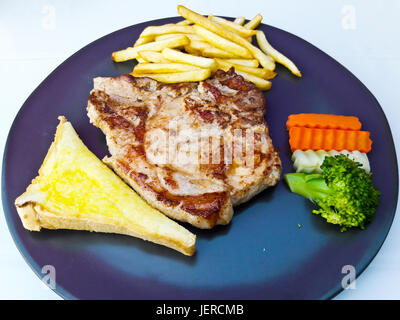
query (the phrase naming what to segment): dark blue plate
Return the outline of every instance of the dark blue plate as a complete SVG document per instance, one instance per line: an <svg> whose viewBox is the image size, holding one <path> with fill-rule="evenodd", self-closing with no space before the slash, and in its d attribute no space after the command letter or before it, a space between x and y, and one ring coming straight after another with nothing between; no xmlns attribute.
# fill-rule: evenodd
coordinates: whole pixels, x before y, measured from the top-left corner
<svg viewBox="0 0 400 320"><path fill-rule="evenodd" d="M278 75L273 81L272 89L266 93L267 105L267 119L275 146L279 148L285 174L292 171L292 166L285 123L289 114L305 112L326 113L359 116L364 129L371 132L374 147L369 155L375 182L382 194L381 202L374 220L364 231L356 230L341 233L338 227L328 224L311 212L313 207L310 202L290 192L283 181L235 210L235 215L231 224L206 231L186 226L198 235L197 252L194 257L188 257L167 248L126 236L62 230L56 231L28 232L23 228L14 206L14 199L23 193L40 166L53 138L59 115L64 115L70 120L84 142L101 159L108 153L103 134L89 122L86 113L87 98L92 86L92 79L97 76L115 76L132 71L133 63L116 64L111 61L111 52L130 46L146 26L177 22L179 18L169 18L135 25L110 34L90 44L69 58L44 80L23 105L11 128L4 154L2 177L3 186L2 195L4 209L9 228L18 248L37 275L41 277L43 265L53 265L56 270L56 292L65 298L94 299L280 299L328 299L342 290L343 266L352 264L359 275L378 252L388 232L395 214L398 191L398 172L395 151L389 125L377 101L364 85L340 64L309 43L289 33L270 26L262 25L271 43L294 60L304 74L302 79L295 78L284 68L277 66Z"/></svg>

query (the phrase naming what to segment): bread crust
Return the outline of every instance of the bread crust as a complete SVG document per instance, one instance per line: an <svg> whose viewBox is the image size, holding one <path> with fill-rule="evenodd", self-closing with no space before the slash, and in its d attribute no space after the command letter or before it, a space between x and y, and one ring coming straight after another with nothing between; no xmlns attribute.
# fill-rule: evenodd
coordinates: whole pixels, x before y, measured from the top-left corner
<svg viewBox="0 0 400 320"><path fill-rule="evenodd" d="M188 256L192 256L195 252L195 238L191 245L184 246L183 244L171 238L159 238L149 237L143 234L140 234L125 226L120 226L108 223L103 223L86 219L63 216L53 213L38 205L33 203L28 203L24 205L16 207L21 220L25 229L32 231L40 231L42 228L47 229L59 229L80 230L93 232L112 233L130 236L153 242L173 249L182 253Z"/></svg>

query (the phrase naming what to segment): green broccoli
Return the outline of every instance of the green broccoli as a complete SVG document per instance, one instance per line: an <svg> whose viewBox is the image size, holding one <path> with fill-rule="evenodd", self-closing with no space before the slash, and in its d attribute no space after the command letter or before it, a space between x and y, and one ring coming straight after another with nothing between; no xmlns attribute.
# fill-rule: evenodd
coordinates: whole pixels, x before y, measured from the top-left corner
<svg viewBox="0 0 400 320"><path fill-rule="evenodd" d="M291 191L307 198L316 203L321 208L318 210L313 210L313 213L319 214L326 219L328 223L336 224L342 227L340 231L345 231L351 227L359 227L363 229L366 222L371 221L374 215L380 199L380 193L372 183L371 175L360 168L361 164L351 160L345 155L340 155L333 157L326 157L321 167L323 174L290 173L285 175L285 179L288 184Z"/></svg>

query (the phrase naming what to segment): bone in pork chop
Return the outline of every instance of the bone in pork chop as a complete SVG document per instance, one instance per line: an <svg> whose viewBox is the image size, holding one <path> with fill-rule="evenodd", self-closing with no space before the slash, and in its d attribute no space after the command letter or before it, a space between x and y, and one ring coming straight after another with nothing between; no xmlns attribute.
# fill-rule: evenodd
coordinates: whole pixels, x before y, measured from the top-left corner
<svg viewBox="0 0 400 320"><path fill-rule="evenodd" d="M138 78L128 75L111 78L94 78L94 86L89 98L87 110L91 123L100 128L106 136L111 157L107 157L103 160L150 204L171 218L186 222L200 228L211 228L217 224L226 224L230 222L233 212L232 207L248 200L266 188L274 185L278 182L281 172L281 162L269 136L267 123L264 119L265 109L265 99L263 93L251 83L246 81L232 69L227 72L218 70L213 77L199 83L164 84L149 78Z"/></svg>

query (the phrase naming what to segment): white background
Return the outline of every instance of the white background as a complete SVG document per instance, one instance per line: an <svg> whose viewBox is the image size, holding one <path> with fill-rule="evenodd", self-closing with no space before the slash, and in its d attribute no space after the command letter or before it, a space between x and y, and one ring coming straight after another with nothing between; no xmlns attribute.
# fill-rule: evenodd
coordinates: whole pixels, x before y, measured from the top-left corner
<svg viewBox="0 0 400 320"><path fill-rule="evenodd" d="M180 1L106 1L102 0L90 1L77 0L73 1L4 1L0 1L0 87L1 105L0 128L0 150L4 149L8 131L17 112L28 96L53 69L79 49L97 38L124 27L149 20L177 15L176 5L181 4L205 14L252 17L257 13L264 15L264 22L295 34L312 43L333 57L354 73L373 93L382 106L389 121L398 151L400 138L399 112L400 70L399 36L400 24L400 0L332 0L328 1L308 0L288 0L272 1L264 0L228 1L224 0ZM400 299L400 222L397 214L392 228L381 250L365 272L357 280L355 290L345 290L336 299ZM4 217L0 213L0 299L61 299L38 279L24 261L13 242L7 228Z"/></svg>

